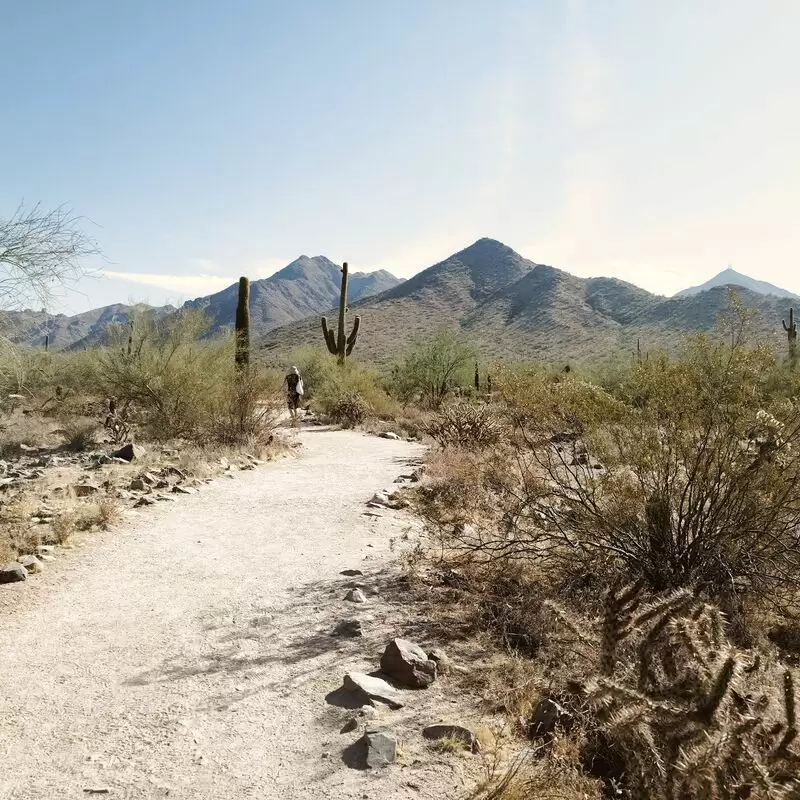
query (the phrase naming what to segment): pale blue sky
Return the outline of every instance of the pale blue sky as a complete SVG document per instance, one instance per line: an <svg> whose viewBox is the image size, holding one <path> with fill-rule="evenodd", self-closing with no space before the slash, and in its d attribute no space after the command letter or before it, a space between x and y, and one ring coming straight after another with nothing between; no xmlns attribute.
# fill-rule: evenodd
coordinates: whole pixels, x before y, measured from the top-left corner
<svg viewBox="0 0 800 800"><path fill-rule="evenodd" d="M800 292L795 263L800 246L800 3L795 0L535 0L211 0L2 0L3 123L0 127L0 217L9 215L21 200L68 205L95 221L111 278L82 282L82 293L56 303L73 311L127 299L174 300L218 290L243 274L266 275L303 253L347 260L357 269L384 268L406 277L484 236L500 239L530 258L582 275L614 275L665 294L702 281L731 263L738 270Z"/></svg>

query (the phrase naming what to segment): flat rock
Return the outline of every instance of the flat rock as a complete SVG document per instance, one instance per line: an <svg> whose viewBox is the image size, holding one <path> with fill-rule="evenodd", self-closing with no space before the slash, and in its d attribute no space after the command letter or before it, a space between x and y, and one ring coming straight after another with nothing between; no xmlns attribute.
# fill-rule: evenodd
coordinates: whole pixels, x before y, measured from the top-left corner
<svg viewBox="0 0 800 800"><path fill-rule="evenodd" d="M449 739L457 741L472 752L477 752L480 748L478 741L474 733L467 728L459 725L449 724L436 724L427 726L423 730L423 737L429 740L437 741L443 739Z"/></svg>
<svg viewBox="0 0 800 800"><path fill-rule="evenodd" d="M358 569L345 569L340 572L340 574L350 577L358 576L362 576L363 572Z"/></svg>
<svg viewBox="0 0 800 800"><path fill-rule="evenodd" d="M365 759L366 766L371 769L380 768L387 766L395 762L397 749L397 741L394 735L386 731L368 730L364 735L364 742L366 750Z"/></svg>
<svg viewBox="0 0 800 800"><path fill-rule="evenodd" d="M404 704L399 692L383 679L358 672L351 672L344 675L343 686L346 690L359 692L372 700L376 700L385 704L394 709L402 708Z"/></svg>
<svg viewBox="0 0 800 800"><path fill-rule="evenodd" d="M17 562L23 566L27 571L29 573L39 573L43 571L42 563L35 555L25 555L17 558Z"/></svg>
<svg viewBox="0 0 800 800"><path fill-rule="evenodd" d="M8 563L0 567L0 584L11 583L25 581L27 578L28 572L22 564L18 563Z"/></svg>
<svg viewBox="0 0 800 800"><path fill-rule="evenodd" d="M387 431L380 434L380 438L397 441L401 438L398 434L393 432Z"/></svg>
<svg viewBox="0 0 800 800"><path fill-rule="evenodd" d="M153 505L155 504L156 500L151 497L147 496L142 496L134 505L134 507L141 507Z"/></svg>
<svg viewBox="0 0 800 800"><path fill-rule="evenodd" d="M437 674L436 663L428 658L427 654L416 644L407 640L396 638L389 643L381 657L380 664L382 672L402 685L412 688L428 688L434 681Z"/></svg>
<svg viewBox="0 0 800 800"><path fill-rule="evenodd" d="M367 598L363 591L359 588L354 588L349 591L344 599L355 603L367 603Z"/></svg>
<svg viewBox="0 0 800 800"><path fill-rule="evenodd" d="M98 485L91 483L81 483L72 485L72 490L76 497L84 497L91 496L98 493L101 489Z"/></svg>
<svg viewBox="0 0 800 800"><path fill-rule="evenodd" d="M192 487L188 487L180 485L175 485L172 489L172 493L180 494L189 495L197 493L197 489Z"/></svg>
<svg viewBox="0 0 800 800"><path fill-rule="evenodd" d="M114 458L121 459L127 462L131 462L141 458L144 456L146 451L140 446L133 443L128 443L110 455Z"/></svg>

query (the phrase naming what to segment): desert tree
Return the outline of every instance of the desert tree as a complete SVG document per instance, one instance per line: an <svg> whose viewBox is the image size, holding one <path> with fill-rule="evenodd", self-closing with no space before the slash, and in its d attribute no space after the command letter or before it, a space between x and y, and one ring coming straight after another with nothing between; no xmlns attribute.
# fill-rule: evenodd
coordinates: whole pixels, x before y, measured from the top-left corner
<svg viewBox="0 0 800 800"><path fill-rule="evenodd" d="M83 260L100 253L97 243L83 231L84 219L63 205L47 211L39 204L28 207L21 203L9 218L0 218L0 308L11 308L26 301L37 300L44 304L50 297L54 286L70 284L84 274Z"/></svg>

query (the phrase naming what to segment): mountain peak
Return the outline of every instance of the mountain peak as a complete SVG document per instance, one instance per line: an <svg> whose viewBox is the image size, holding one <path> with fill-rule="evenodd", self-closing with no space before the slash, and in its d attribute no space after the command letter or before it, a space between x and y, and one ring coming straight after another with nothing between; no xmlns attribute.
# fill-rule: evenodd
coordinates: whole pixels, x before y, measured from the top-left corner
<svg viewBox="0 0 800 800"><path fill-rule="evenodd" d="M797 297L794 293L786 290L764 281L758 280L737 271L729 265L725 269L702 284L682 290L675 296L691 296L712 289L731 285L741 287L762 295L773 295L779 297Z"/></svg>

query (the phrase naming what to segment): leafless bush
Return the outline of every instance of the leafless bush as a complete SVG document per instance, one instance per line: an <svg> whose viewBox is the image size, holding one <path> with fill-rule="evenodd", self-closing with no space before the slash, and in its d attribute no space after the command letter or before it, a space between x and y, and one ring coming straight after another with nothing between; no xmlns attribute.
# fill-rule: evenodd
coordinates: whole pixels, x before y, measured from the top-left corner
<svg viewBox="0 0 800 800"><path fill-rule="evenodd" d="M60 428L57 433L64 437L66 447L73 452L83 452L89 449L96 444L96 437L98 429L98 425L95 420L78 417L76 418L69 418L62 420Z"/></svg>
<svg viewBox="0 0 800 800"><path fill-rule="evenodd" d="M426 427L426 433L443 448L452 447L475 449L490 447L497 444L503 437L503 428L495 410L490 405L465 402L458 402L442 408Z"/></svg>

